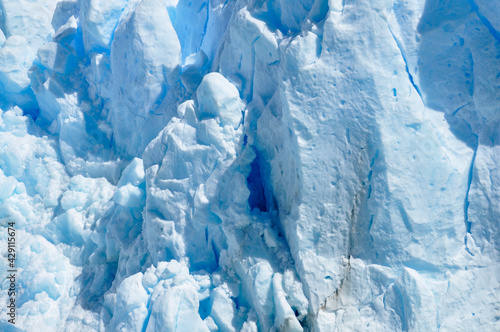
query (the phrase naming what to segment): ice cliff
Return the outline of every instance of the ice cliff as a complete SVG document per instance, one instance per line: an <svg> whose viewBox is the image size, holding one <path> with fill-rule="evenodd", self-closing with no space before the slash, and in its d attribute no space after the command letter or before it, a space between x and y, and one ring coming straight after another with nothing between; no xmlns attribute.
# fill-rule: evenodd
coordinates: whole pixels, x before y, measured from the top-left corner
<svg viewBox="0 0 500 332"><path fill-rule="evenodd" d="M7 271L7 223L16 224L17 313L15 326L7 321L8 281L3 276L0 293L0 331L494 331L500 329L500 2L487 0L0 0L0 166L1 272Z"/></svg>

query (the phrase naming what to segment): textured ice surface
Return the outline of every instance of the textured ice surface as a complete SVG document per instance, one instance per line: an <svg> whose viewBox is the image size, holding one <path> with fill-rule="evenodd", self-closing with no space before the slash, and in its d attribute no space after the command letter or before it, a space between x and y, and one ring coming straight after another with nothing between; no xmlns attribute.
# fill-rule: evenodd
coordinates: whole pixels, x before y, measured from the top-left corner
<svg viewBox="0 0 500 332"><path fill-rule="evenodd" d="M500 126L500 4L491 0L292 0L269 1L235 0L0 0L0 169L1 271L7 271L7 222L15 221L17 232L17 324L7 323L6 306L0 306L0 331L458 331L500 331ZM2 279L0 301L6 304L9 281Z"/></svg>

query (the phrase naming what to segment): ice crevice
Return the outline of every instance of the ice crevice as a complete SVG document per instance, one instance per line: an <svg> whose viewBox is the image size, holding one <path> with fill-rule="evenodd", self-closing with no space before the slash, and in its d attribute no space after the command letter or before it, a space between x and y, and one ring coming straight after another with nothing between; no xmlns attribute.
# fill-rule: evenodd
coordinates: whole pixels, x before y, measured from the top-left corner
<svg viewBox="0 0 500 332"><path fill-rule="evenodd" d="M410 82L414 89L418 94L423 103L425 104L423 99L422 94L414 79L412 74L410 72L408 65L408 61L406 57L403 45L401 43L395 35L389 25L388 24L388 28L400 52L402 58L405 64L405 70L408 76L408 78Z"/></svg>
<svg viewBox="0 0 500 332"><path fill-rule="evenodd" d="M472 183L474 176L474 165L476 158L478 147L477 145L474 150L474 151L470 165L468 176L467 186L464 205L464 219L466 227L466 231L467 233L464 240L466 248L467 248L467 234L470 234L471 232L472 223L469 219L469 196Z"/></svg>
<svg viewBox="0 0 500 332"><path fill-rule="evenodd" d="M459 107L454 111L452 113L453 117L454 116L461 110L465 107L470 105L472 104L472 100L471 102L469 102Z"/></svg>

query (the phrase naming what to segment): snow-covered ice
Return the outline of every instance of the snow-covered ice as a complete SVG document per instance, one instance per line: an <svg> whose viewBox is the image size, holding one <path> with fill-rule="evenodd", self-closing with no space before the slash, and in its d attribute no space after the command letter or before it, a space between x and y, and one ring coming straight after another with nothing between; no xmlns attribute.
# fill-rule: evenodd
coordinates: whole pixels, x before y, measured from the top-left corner
<svg viewBox="0 0 500 332"><path fill-rule="evenodd" d="M0 322L1 331L412 331L500 331L500 5L494 0L81 0L0 0L0 267L2 272ZM16 229L16 323L9 322L8 237L8 223Z"/></svg>

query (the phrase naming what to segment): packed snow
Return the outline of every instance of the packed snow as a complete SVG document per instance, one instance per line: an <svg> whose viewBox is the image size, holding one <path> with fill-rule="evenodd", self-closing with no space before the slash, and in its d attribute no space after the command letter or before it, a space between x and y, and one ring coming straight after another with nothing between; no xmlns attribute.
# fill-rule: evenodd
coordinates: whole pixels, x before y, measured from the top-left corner
<svg viewBox="0 0 500 332"><path fill-rule="evenodd" d="M500 331L500 4L489 0L0 0L0 269L3 273L0 294L0 331L246 331ZM15 225L16 312L10 316L8 241L11 225Z"/></svg>

